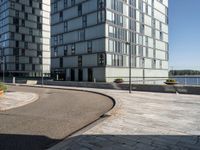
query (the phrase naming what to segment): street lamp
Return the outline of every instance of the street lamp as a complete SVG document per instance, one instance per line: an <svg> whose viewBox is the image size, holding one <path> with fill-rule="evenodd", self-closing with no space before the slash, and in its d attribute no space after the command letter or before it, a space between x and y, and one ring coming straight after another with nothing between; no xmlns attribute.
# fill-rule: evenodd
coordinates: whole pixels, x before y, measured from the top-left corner
<svg viewBox="0 0 200 150"><path fill-rule="evenodd" d="M131 78L131 71L132 63L131 65L132 61L132 55L131 51L130 44L131 43L127 42L126 43L127 51L129 47L129 93L133 92L132 91L132 84L131 81L132 83Z"/></svg>
<svg viewBox="0 0 200 150"><path fill-rule="evenodd" d="M42 55L39 55L40 60L41 58L42 70L42 87L44 85L43 72L43 62Z"/></svg>
<svg viewBox="0 0 200 150"><path fill-rule="evenodd" d="M2 72L3 70L3 82L5 82L5 65L4 52L3 46L0 47L1 51L1 60L0 61L3 65Z"/></svg>
<svg viewBox="0 0 200 150"><path fill-rule="evenodd" d="M143 84L145 84L145 60L146 59L142 58L142 63L143 75Z"/></svg>
<svg viewBox="0 0 200 150"><path fill-rule="evenodd" d="M2 72L3 70L3 82L5 82L5 61L3 56L2 55L1 62L3 65Z"/></svg>

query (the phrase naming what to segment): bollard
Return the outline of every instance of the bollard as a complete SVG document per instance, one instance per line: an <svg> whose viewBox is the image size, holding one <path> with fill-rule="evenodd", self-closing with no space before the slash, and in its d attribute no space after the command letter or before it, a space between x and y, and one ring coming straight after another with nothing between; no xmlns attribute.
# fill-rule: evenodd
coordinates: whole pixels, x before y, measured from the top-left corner
<svg viewBox="0 0 200 150"><path fill-rule="evenodd" d="M13 77L13 84L15 84L15 77Z"/></svg>

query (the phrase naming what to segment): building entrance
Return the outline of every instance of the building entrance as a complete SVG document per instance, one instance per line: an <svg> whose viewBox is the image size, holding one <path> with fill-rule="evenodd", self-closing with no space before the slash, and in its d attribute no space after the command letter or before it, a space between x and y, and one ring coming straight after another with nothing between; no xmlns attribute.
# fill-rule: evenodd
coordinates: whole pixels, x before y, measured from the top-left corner
<svg viewBox="0 0 200 150"><path fill-rule="evenodd" d="M91 82L93 81L93 69L92 68L88 68L88 81Z"/></svg>

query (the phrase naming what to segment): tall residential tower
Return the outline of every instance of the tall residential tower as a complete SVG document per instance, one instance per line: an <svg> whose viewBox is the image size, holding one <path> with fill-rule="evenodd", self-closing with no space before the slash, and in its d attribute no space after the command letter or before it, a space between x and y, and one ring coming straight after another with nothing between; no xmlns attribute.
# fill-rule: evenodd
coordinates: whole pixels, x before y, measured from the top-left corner
<svg viewBox="0 0 200 150"><path fill-rule="evenodd" d="M117 78L123 78L124 80L128 80L129 72L129 57L131 53L132 77L137 78L168 77L168 0L52 0L52 14L52 38L51 43L52 65L52 70L53 74L61 79L76 81L94 81L92 80L107 82L111 82Z"/></svg>
<svg viewBox="0 0 200 150"><path fill-rule="evenodd" d="M42 73L46 75L50 73L50 0L1 0L0 3L0 52L1 64L0 68L1 72L5 72L7 77L9 75L16 76L26 76L37 77L42 75Z"/></svg>

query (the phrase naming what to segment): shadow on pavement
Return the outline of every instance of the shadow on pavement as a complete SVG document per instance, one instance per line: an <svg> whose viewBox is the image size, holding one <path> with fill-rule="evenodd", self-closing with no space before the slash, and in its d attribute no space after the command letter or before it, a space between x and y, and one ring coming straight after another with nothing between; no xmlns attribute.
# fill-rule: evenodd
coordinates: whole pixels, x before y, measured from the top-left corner
<svg viewBox="0 0 200 150"><path fill-rule="evenodd" d="M156 150L200 150L200 136L189 136L169 135L83 135L79 136L73 137L66 141L64 144L66 150L77 150L81 149L94 150L100 150L98 149L105 150Z"/></svg>
<svg viewBox="0 0 200 150"><path fill-rule="evenodd" d="M107 150L135 150L133 149L142 150L196 150L200 150L200 136L189 136L169 135L82 135L78 136L72 137L67 140L63 142L61 147L67 150L77 150L81 149L88 150L100 150L98 149ZM0 150L43 150L49 148L62 141L63 140L57 140L48 138L44 136L30 135L18 135L0 134Z"/></svg>
<svg viewBox="0 0 200 150"><path fill-rule="evenodd" d="M61 141L61 140L50 139L50 138L44 136L30 135L22 135L4 134L0 134L0 150L43 150L48 148L52 146Z"/></svg>

